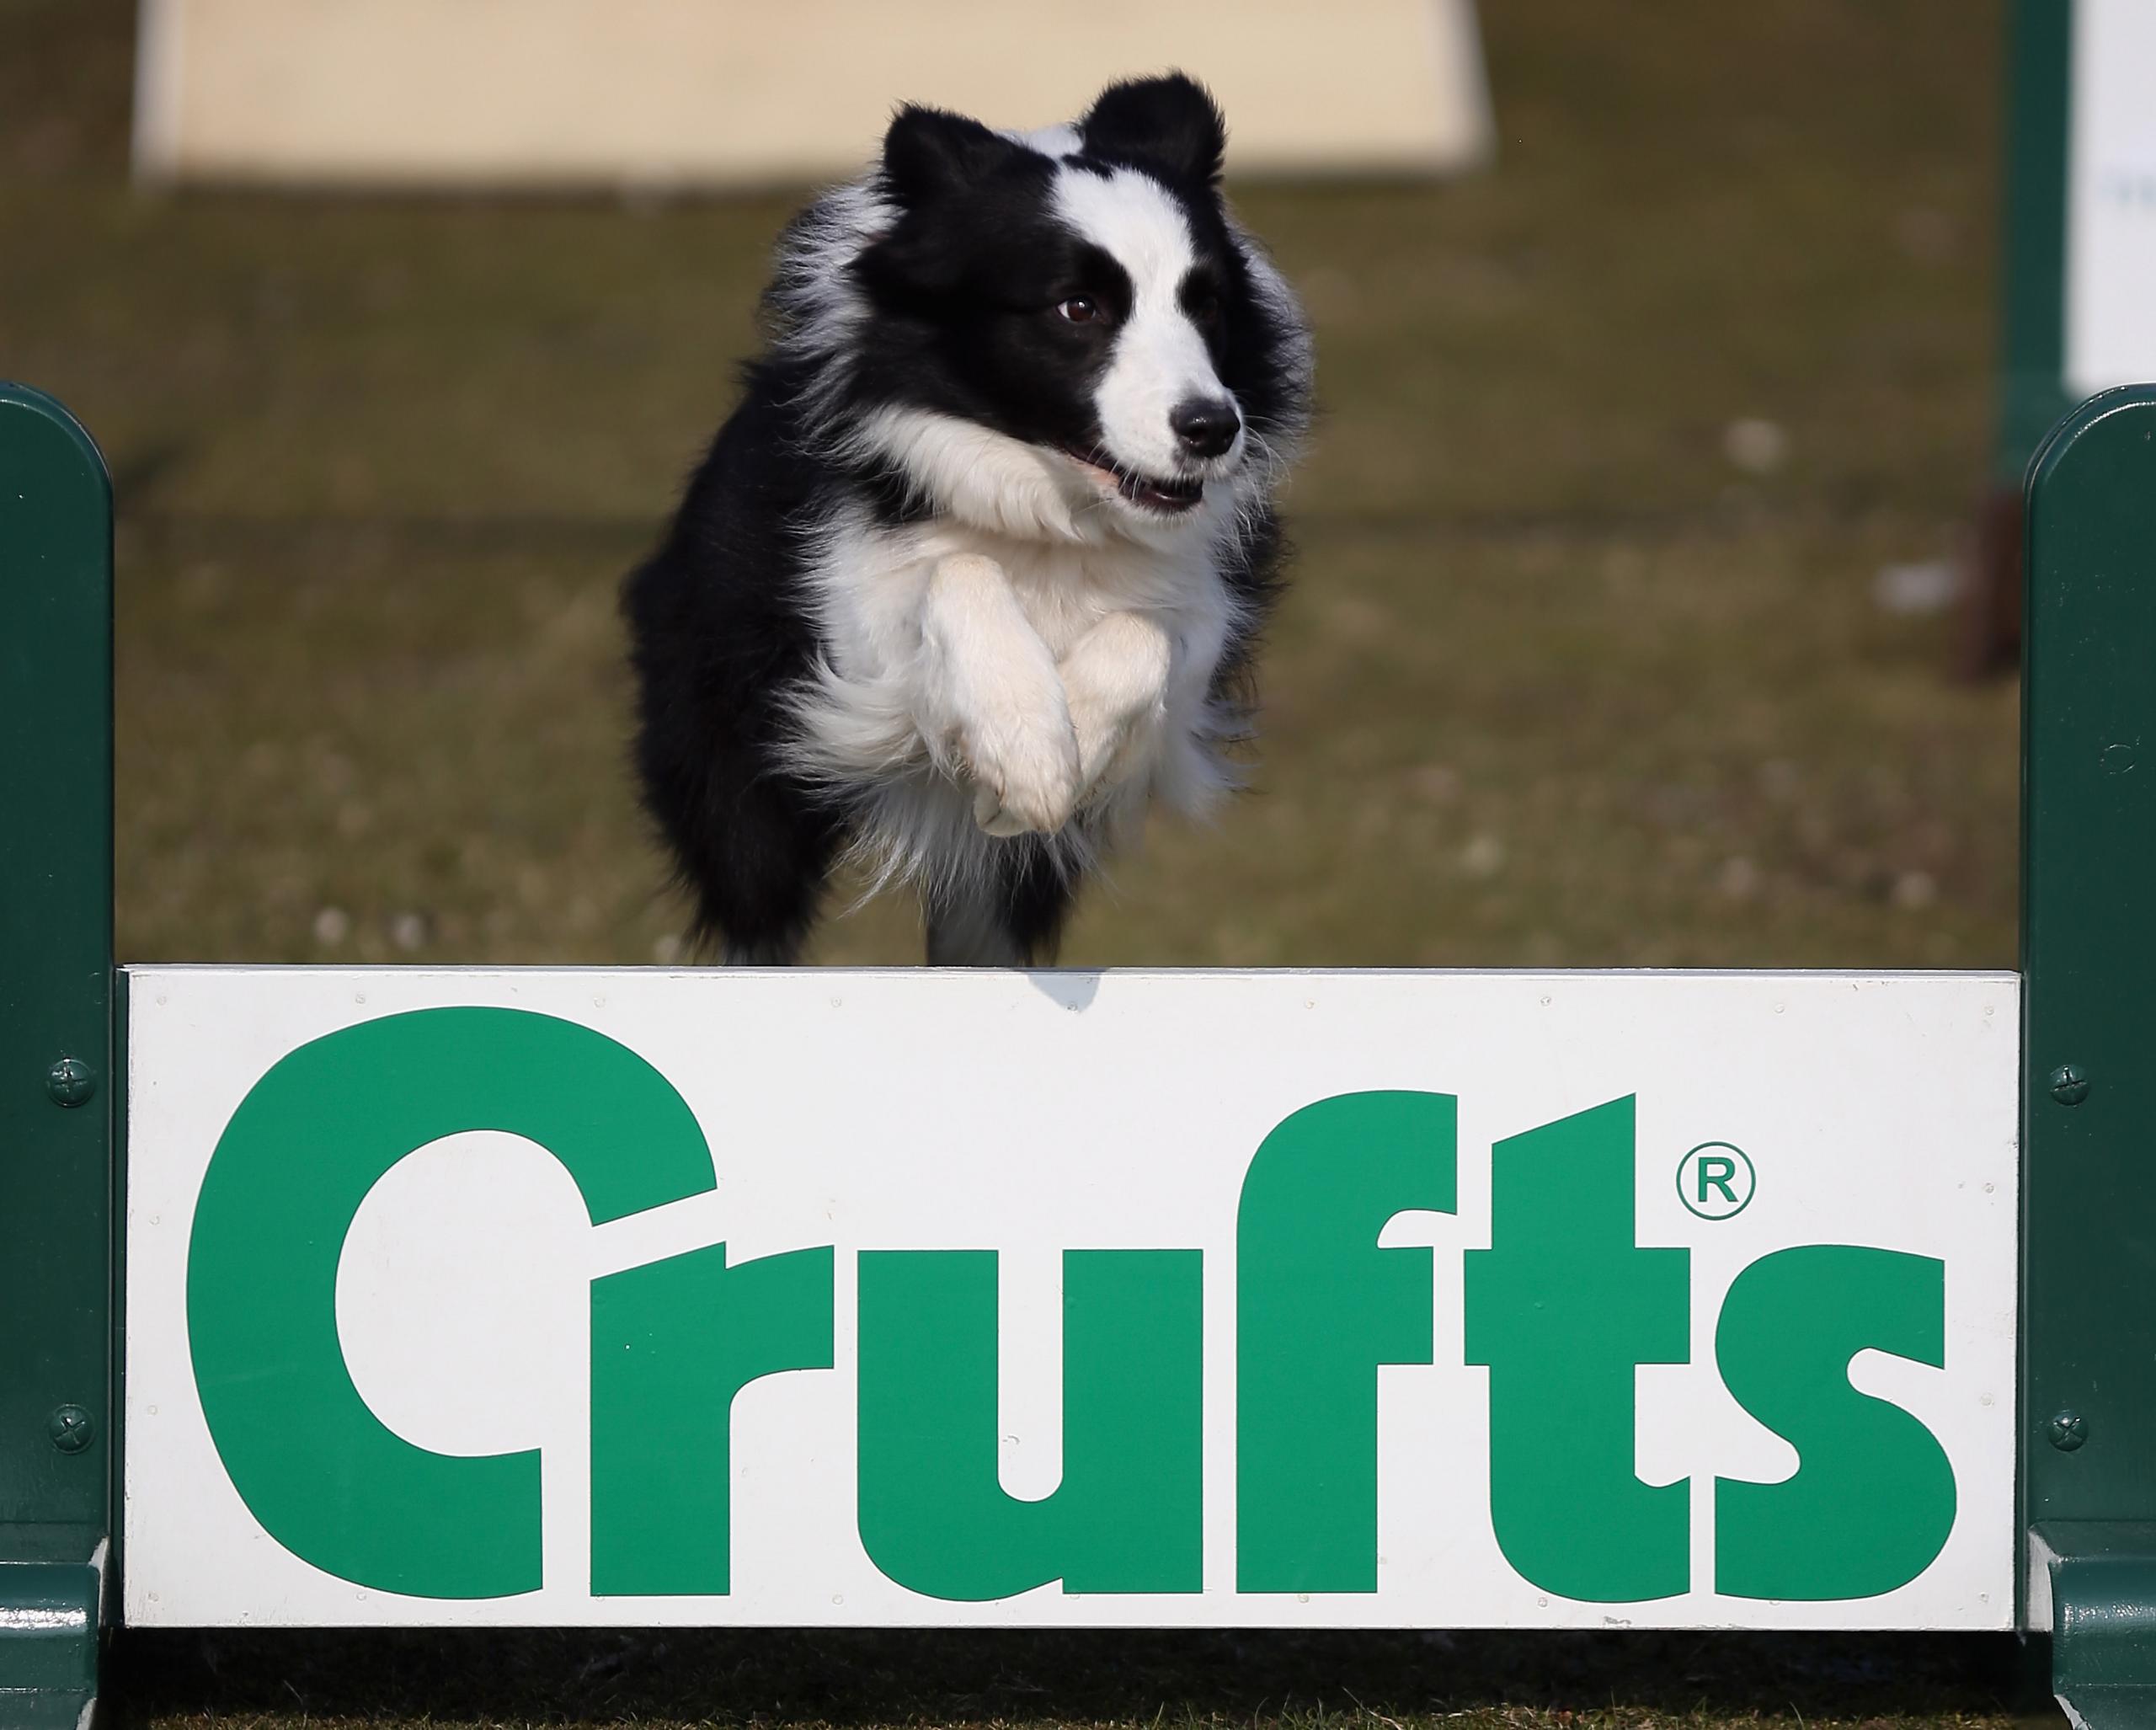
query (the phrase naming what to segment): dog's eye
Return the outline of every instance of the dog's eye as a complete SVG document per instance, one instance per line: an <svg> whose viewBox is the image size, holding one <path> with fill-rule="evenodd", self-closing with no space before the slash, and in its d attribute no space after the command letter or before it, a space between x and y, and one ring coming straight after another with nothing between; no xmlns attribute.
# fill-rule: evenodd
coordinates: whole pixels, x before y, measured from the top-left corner
<svg viewBox="0 0 2156 1730"><path fill-rule="evenodd" d="M1107 309L1092 298L1081 296L1065 299L1058 305L1057 311L1065 320L1075 324L1107 323L1111 319Z"/></svg>
<svg viewBox="0 0 2156 1730"><path fill-rule="evenodd" d="M1209 328L1219 323L1221 312L1221 303L1217 295L1209 293L1199 296L1187 308L1193 318L1199 325Z"/></svg>

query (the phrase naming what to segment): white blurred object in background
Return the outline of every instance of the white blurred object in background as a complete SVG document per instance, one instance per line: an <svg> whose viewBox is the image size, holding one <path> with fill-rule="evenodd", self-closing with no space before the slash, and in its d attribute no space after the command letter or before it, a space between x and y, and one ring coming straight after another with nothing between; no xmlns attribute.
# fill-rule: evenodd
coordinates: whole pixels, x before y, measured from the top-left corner
<svg viewBox="0 0 2156 1730"><path fill-rule="evenodd" d="M1010 129L1071 120L1113 78L1179 67L1211 85L1231 123L1230 172L1239 174L1436 174L1473 166L1488 157L1493 140L1473 0L1093 0L1081 13L995 0L943 0L899 8L878 0L798 0L787 6L645 0L141 0L135 139L136 173L146 179L360 185L619 187L650 192L847 176L871 157L893 109L901 101L931 102Z"/></svg>
<svg viewBox="0 0 2156 1730"><path fill-rule="evenodd" d="M2067 222L2065 373L2070 392L2082 397L2116 384L2156 380L2156 0L2075 0Z"/></svg>

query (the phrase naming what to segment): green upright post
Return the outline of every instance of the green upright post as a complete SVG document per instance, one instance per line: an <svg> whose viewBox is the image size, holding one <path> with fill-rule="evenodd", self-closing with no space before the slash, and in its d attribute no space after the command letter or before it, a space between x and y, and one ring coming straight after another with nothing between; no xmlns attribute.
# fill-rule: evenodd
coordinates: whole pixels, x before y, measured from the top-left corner
<svg viewBox="0 0 2156 1730"><path fill-rule="evenodd" d="M2156 1725L2156 386L2137 386L2100 394L2062 422L2033 461L2028 483L2027 670L2024 692L2022 1498L2031 1624L2052 1631L2054 1690L2092 1730Z"/></svg>
<svg viewBox="0 0 2156 1730"><path fill-rule="evenodd" d="M1998 481L2018 489L2032 455L2071 403L2064 381L2067 215L2073 0L2012 0L2006 31L2007 110L2001 283L2000 382L1994 448Z"/></svg>
<svg viewBox="0 0 2156 1730"><path fill-rule="evenodd" d="M2068 215L2075 0L2009 0L2004 39L2005 115L1999 281L2000 321L1992 473L1978 521L1971 590L1965 601L1955 661L1964 677L2008 672L2018 665L2022 643L2025 527L2022 483L2033 452L2072 403L2065 378Z"/></svg>
<svg viewBox="0 0 2156 1730"><path fill-rule="evenodd" d="M111 505L109 478L97 447L63 408L35 391L0 382L0 1723L28 1730L86 1724L95 1704L99 1637L110 1566L114 1460L114 1113L120 1081L113 1071Z"/></svg>

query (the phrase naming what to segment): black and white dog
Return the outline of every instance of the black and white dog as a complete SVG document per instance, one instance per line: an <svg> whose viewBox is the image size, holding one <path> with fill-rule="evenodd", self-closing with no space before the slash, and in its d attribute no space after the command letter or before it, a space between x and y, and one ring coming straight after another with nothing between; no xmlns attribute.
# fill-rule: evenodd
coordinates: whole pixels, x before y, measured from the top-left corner
<svg viewBox="0 0 2156 1730"><path fill-rule="evenodd" d="M1221 200L1225 122L1203 88L1178 75L1113 85L1079 123L1022 136L925 107L899 113L874 171L812 203L786 231L766 301L771 336L658 553L628 579L623 596L641 686L638 758L646 798L697 900L697 929L734 963L784 964L798 954L837 859L865 857L880 884L910 878L924 895L931 964L1019 964L1051 953L1079 878L1155 799L1195 812L1235 782L1225 750L1246 729L1246 676L1282 554L1272 499L1307 422L1312 355L1294 296Z"/></svg>

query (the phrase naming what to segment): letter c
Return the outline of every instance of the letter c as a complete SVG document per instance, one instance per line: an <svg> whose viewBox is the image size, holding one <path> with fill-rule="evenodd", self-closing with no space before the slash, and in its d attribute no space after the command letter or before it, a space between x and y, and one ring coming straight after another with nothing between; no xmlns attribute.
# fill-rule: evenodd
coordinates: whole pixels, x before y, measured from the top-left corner
<svg viewBox="0 0 2156 1730"><path fill-rule="evenodd" d="M394 1434L369 1410L350 1377L336 1327L336 1281L344 1237L368 1190L408 1153L443 1137L478 1129L510 1132L545 1146L574 1178L595 1225L715 1188L710 1149L691 1110L666 1078L627 1047L577 1023L521 1010L451 1006L386 1016L312 1040L279 1060L241 1101L215 1149L197 1200L188 1260L187 1311L195 1379L210 1434L233 1484L255 1518L280 1544L312 1566L364 1587L438 1599L490 1598L531 1592L542 1584L539 1450L458 1458L422 1449Z"/></svg>

